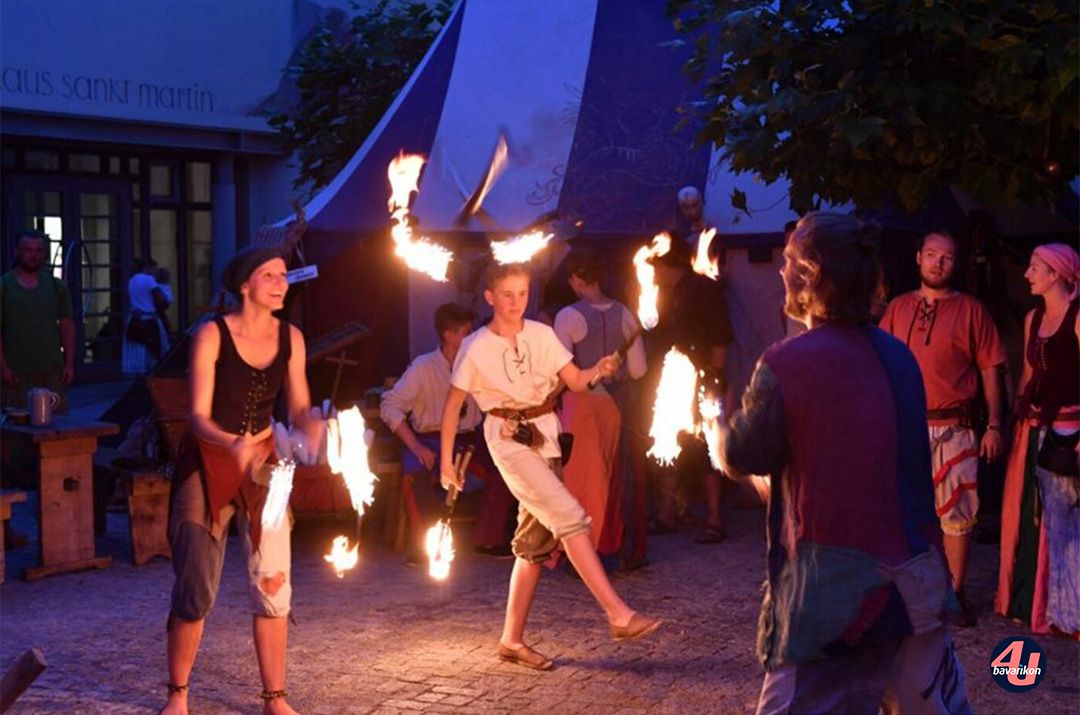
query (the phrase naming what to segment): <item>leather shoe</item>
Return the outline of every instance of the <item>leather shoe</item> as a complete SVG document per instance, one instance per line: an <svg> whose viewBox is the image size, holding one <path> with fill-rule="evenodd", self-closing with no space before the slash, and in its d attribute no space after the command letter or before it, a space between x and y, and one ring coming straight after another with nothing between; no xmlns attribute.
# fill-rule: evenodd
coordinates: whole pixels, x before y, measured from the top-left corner
<svg viewBox="0 0 1080 715"><path fill-rule="evenodd" d="M511 648L499 643L497 650L497 655L500 660L536 670L549 670L553 664L552 660L524 644L516 648Z"/></svg>
<svg viewBox="0 0 1080 715"><path fill-rule="evenodd" d="M611 633L614 640L619 641L638 639L647 636L657 630L663 622L663 620L651 618L637 612L635 612L629 621L625 626L618 626L614 624L610 624Z"/></svg>

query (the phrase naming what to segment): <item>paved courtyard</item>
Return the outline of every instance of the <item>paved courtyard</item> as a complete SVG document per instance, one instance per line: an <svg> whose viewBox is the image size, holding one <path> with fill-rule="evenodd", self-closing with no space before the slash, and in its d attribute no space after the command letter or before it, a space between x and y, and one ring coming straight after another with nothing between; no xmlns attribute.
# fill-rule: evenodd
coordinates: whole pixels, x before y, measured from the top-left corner
<svg viewBox="0 0 1080 715"><path fill-rule="evenodd" d="M488 713L751 713L762 679L752 651L764 554L761 510L733 511L730 540L718 546L698 546L687 531L652 540L649 568L615 578L616 586L633 606L668 619L656 638L618 646L609 640L601 616L580 582L562 572L544 574L529 630L539 649L556 658L556 669L542 674L500 663L494 657L510 561L462 555L447 583L432 583L424 570L405 567L399 556L372 544L365 545L361 565L343 580L336 579L320 557L333 533L323 525L302 523L294 538L295 625L291 628L289 686L292 704L305 713L479 712ZM33 559L33 545L9 552L9 578L0 591L0 667L7 668L27 647L40 647L50 665L10 713L153 713L163 701L165 679L163 637L171 570L164 560L137 569L130 564L124 515L110 515L109 532L98 547L116 559L109 570L56 576L37 583L23 583L17 571ZM1075 713L1080 705L1080 646L1052 638L1038 638L1046 653L1045 678L1035 692L1009 695L992 683L988 668L990 650L1001 638L1022 633L1022 628L987 614L996 566L996 547L976 546L971 588L984 615L979 627L958 632L958 648L968 676L969 694L978 712ZM251 642L243 565L235 539L231 546L218 605L211 616L191 684L193 711L206 714L259 712L259 683ZM23 504L16 507L16 526L25 533L34 527Z"/></svg>

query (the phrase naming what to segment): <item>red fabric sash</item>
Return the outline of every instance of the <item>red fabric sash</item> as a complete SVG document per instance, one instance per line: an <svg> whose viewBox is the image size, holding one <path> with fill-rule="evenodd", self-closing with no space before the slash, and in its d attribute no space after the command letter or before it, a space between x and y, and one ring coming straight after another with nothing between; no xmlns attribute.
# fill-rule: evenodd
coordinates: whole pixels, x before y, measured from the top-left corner
<svg viewBox="0 0 1080 715"><path fill-rule="evenodd" d="M266 486L256 483L248 473L243 473L229 448L197 440L201 456L211 520L214 526L220 527L220 516L223 509L238 497L241 507L248 511L253 549L258 551L261 535L261 513L269 490ZM274 442L271 434L257 445L254 460L255 465L265 463L274 453Z"/></svg>

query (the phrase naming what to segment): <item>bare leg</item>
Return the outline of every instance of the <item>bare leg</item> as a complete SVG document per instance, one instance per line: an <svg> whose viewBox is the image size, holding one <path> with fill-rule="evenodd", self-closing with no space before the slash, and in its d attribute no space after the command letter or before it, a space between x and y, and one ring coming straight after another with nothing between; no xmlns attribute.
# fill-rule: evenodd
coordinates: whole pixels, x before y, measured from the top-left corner
<svg viewBox="0 0 1080 715"><path fill-rule="evenodd" d="M516 558L511 577L503 632L499 643L510 648L516 648L524 645L523 632L527 618L542 571L542 565L531 563L524 559Z"/></svg>
<svg viewBox="0 0 1080 715"><path fill-rule="evenodd" d="M188 684L203 632L205 620L185 621L170 615L170 625L167 635L167 654L170 685L183 686ZM170 695L161 715L186 715L188 711L188 689Z"/></svg>
<svg viewBox="0 0 1080 715"><path fill-rule="evenodd" d="M571 562L586 585L604 611L610 623L619 626L624 626L629 622L634 613L618 595L612 586L592 544L588 532L581 532L561 541Z"/></svg>
<svg viewBox="0 0 1080 715"><path fill-rule="evenodd" d="M288 623L286 617L273 617L253 616L253 631L258 662L264 690L269 692L283 690L285 685L287 632ZM268 715L295 714L295 710L288 705L285 698L277 698L265 702L264 713Z"/></svg>
<svg viewBox="0 0 1080 715"><path fill-rule="evenodd" d="M966 571L967 559L970 547L971 533L960 535L943 534L943 544L954 590L958 592L962 592Z"/></svg>

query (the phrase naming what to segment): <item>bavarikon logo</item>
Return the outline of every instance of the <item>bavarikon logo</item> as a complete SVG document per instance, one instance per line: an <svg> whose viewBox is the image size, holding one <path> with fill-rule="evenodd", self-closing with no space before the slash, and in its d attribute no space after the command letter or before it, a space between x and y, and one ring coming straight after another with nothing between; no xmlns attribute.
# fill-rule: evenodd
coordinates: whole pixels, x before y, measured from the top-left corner
<svg viewBox="0 0 1080 715"><path fill-rule="evenodd" d="M1021 693L1034 689L1043 680L1045 665L1043 649L1032 639L1018 636L1000 641L993 650L990 663L991 675L995 683L1008 692Z"/></svg>

